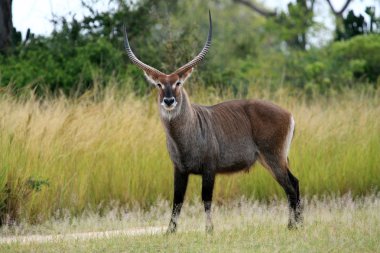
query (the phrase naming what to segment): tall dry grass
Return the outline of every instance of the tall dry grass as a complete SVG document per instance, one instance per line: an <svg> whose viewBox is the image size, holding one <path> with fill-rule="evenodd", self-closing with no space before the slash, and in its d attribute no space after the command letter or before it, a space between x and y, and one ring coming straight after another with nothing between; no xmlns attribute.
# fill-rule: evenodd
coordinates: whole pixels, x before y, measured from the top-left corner
<svg viewBox="0 0 380 253"><path fill-rule="evenodd" d="M30 222L38 222L54 215L60 215L59 210L67 210L73 214L78 214L88 208L95 208L100 211L116 201L121 205L135 205L148 206L160 199L171 199L173 185L172 166L166 150L164 132L160 122L154 95L142 98L120 93L116 90L91 91L78 99L54 98L41 100L31 96L19 100L4 94L0 99L0 211L4 219L24 219ZM350 192L355 196L376 191L380 185L380 111L379 94L371 96L352 91L328 98L319 97L310 102L303 96L289 96L286 90L281 90L276 93L256 93L251 89L249 97L270 99L293 112L296 122L296 132L290 154L291 168L300 181L302 194L308 196L329 194L340 195ZM282 190L264 168L257 166L251 172L218 177L214 196L217 201L221 202L244 195L249 198L269 199L275 196L283 196ZM228 95L219 96L217 91L194 91L191 96L199 102L210 104L232 97ZM190 180L187 196L188 200L200 195L200 179L194 175ZM50 185L41 184L38 189L38 183L47 179Z"/></svg>

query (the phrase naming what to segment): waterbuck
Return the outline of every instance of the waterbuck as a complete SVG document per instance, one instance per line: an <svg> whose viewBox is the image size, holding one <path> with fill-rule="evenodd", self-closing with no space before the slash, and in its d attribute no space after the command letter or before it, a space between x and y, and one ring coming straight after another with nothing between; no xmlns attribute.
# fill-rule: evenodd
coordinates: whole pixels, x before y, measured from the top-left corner
<svg viewBox="0 0 380 253"><path fill-rule="evenodd" d="M270 102L258 100L238 100L228 101L211 106L203 106L191 103L183 86L197 64L203 60L211 45L212 29L211 15L209 11L209 29L207 41L199 54L192 60L169 75L163 73L139 60L131 50L126 31L125 32L125 46L127 54L131 61L144 71L147 80L157 88L160 116L166 133L167 147L169 154L174 166L174 197L172 213L167 232L176 232L177 220L181 210L188 182L189 174L202 175L202 198L206 215L206 231L210 232L213 228L211 217L211 204L216 173L228 173L247 170L258 160L273 176L284 189L288 199L290 212L288 227L293 229L301 219L300 196L298 179L289 171L288 154L295 126L293 117L289 112Z"/></svg>

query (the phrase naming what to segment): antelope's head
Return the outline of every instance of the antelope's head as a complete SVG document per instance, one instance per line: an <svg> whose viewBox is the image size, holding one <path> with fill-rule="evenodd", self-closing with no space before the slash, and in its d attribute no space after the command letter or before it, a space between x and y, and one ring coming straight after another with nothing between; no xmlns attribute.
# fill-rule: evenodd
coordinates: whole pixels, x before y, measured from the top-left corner
<svg viewBox="0 0 380 253"><path fill-rule="evenodd" d="M159 102L162 108L166 111L172 111L176 109L180 105L182 101L182 87L191 74L195 66L203 60L211 44L212 28L211 14L209 10L209 28L207 40L203 48L199 54L193 59L189 62L178 69L174 72L168 75L163 73L156 69L144 63L137 58L134 54L130 47L127 34L125 30L125 48L127 52L128 56L132 62L144 71L145 76L149 82L155 86L158 90L159 98Z"/></svg>

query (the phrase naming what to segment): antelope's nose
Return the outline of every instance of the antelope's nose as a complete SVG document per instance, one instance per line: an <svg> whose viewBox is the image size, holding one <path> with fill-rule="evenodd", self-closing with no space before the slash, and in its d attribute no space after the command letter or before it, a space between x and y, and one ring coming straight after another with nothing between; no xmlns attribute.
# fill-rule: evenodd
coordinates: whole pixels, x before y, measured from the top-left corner
<svg viewBox="0 0 380 253"><path fill-rule="evenodd" d="M175 101L174 97L166 98L166 96L163 100L163 101L167 106L171 106Z"/></svg>

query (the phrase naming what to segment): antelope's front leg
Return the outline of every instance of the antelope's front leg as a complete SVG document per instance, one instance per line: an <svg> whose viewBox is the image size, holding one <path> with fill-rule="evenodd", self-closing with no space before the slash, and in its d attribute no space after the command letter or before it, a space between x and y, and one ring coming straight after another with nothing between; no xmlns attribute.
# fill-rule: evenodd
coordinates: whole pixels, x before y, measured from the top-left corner
<svg viewBox="0 0 380 253"><path fill-rule="evenodd" d="M212 198L215 179L215 174L212 172L204 172L202 175L202 200L204 204L204 206L206 217L206 232L210 234L213 230L213 225L211 216L211 212Z"/></svg>
<svg viewBox="0 0 380 253"><path fill-rule="evenodd" d="M188 182L188 180L189 174L180 172L179 170L175 168L174 175L174 196L172 213L170 221L168 228L167 233L173 233L176 231L177 225L177 220L180 214L185 195Z"/></svg>

